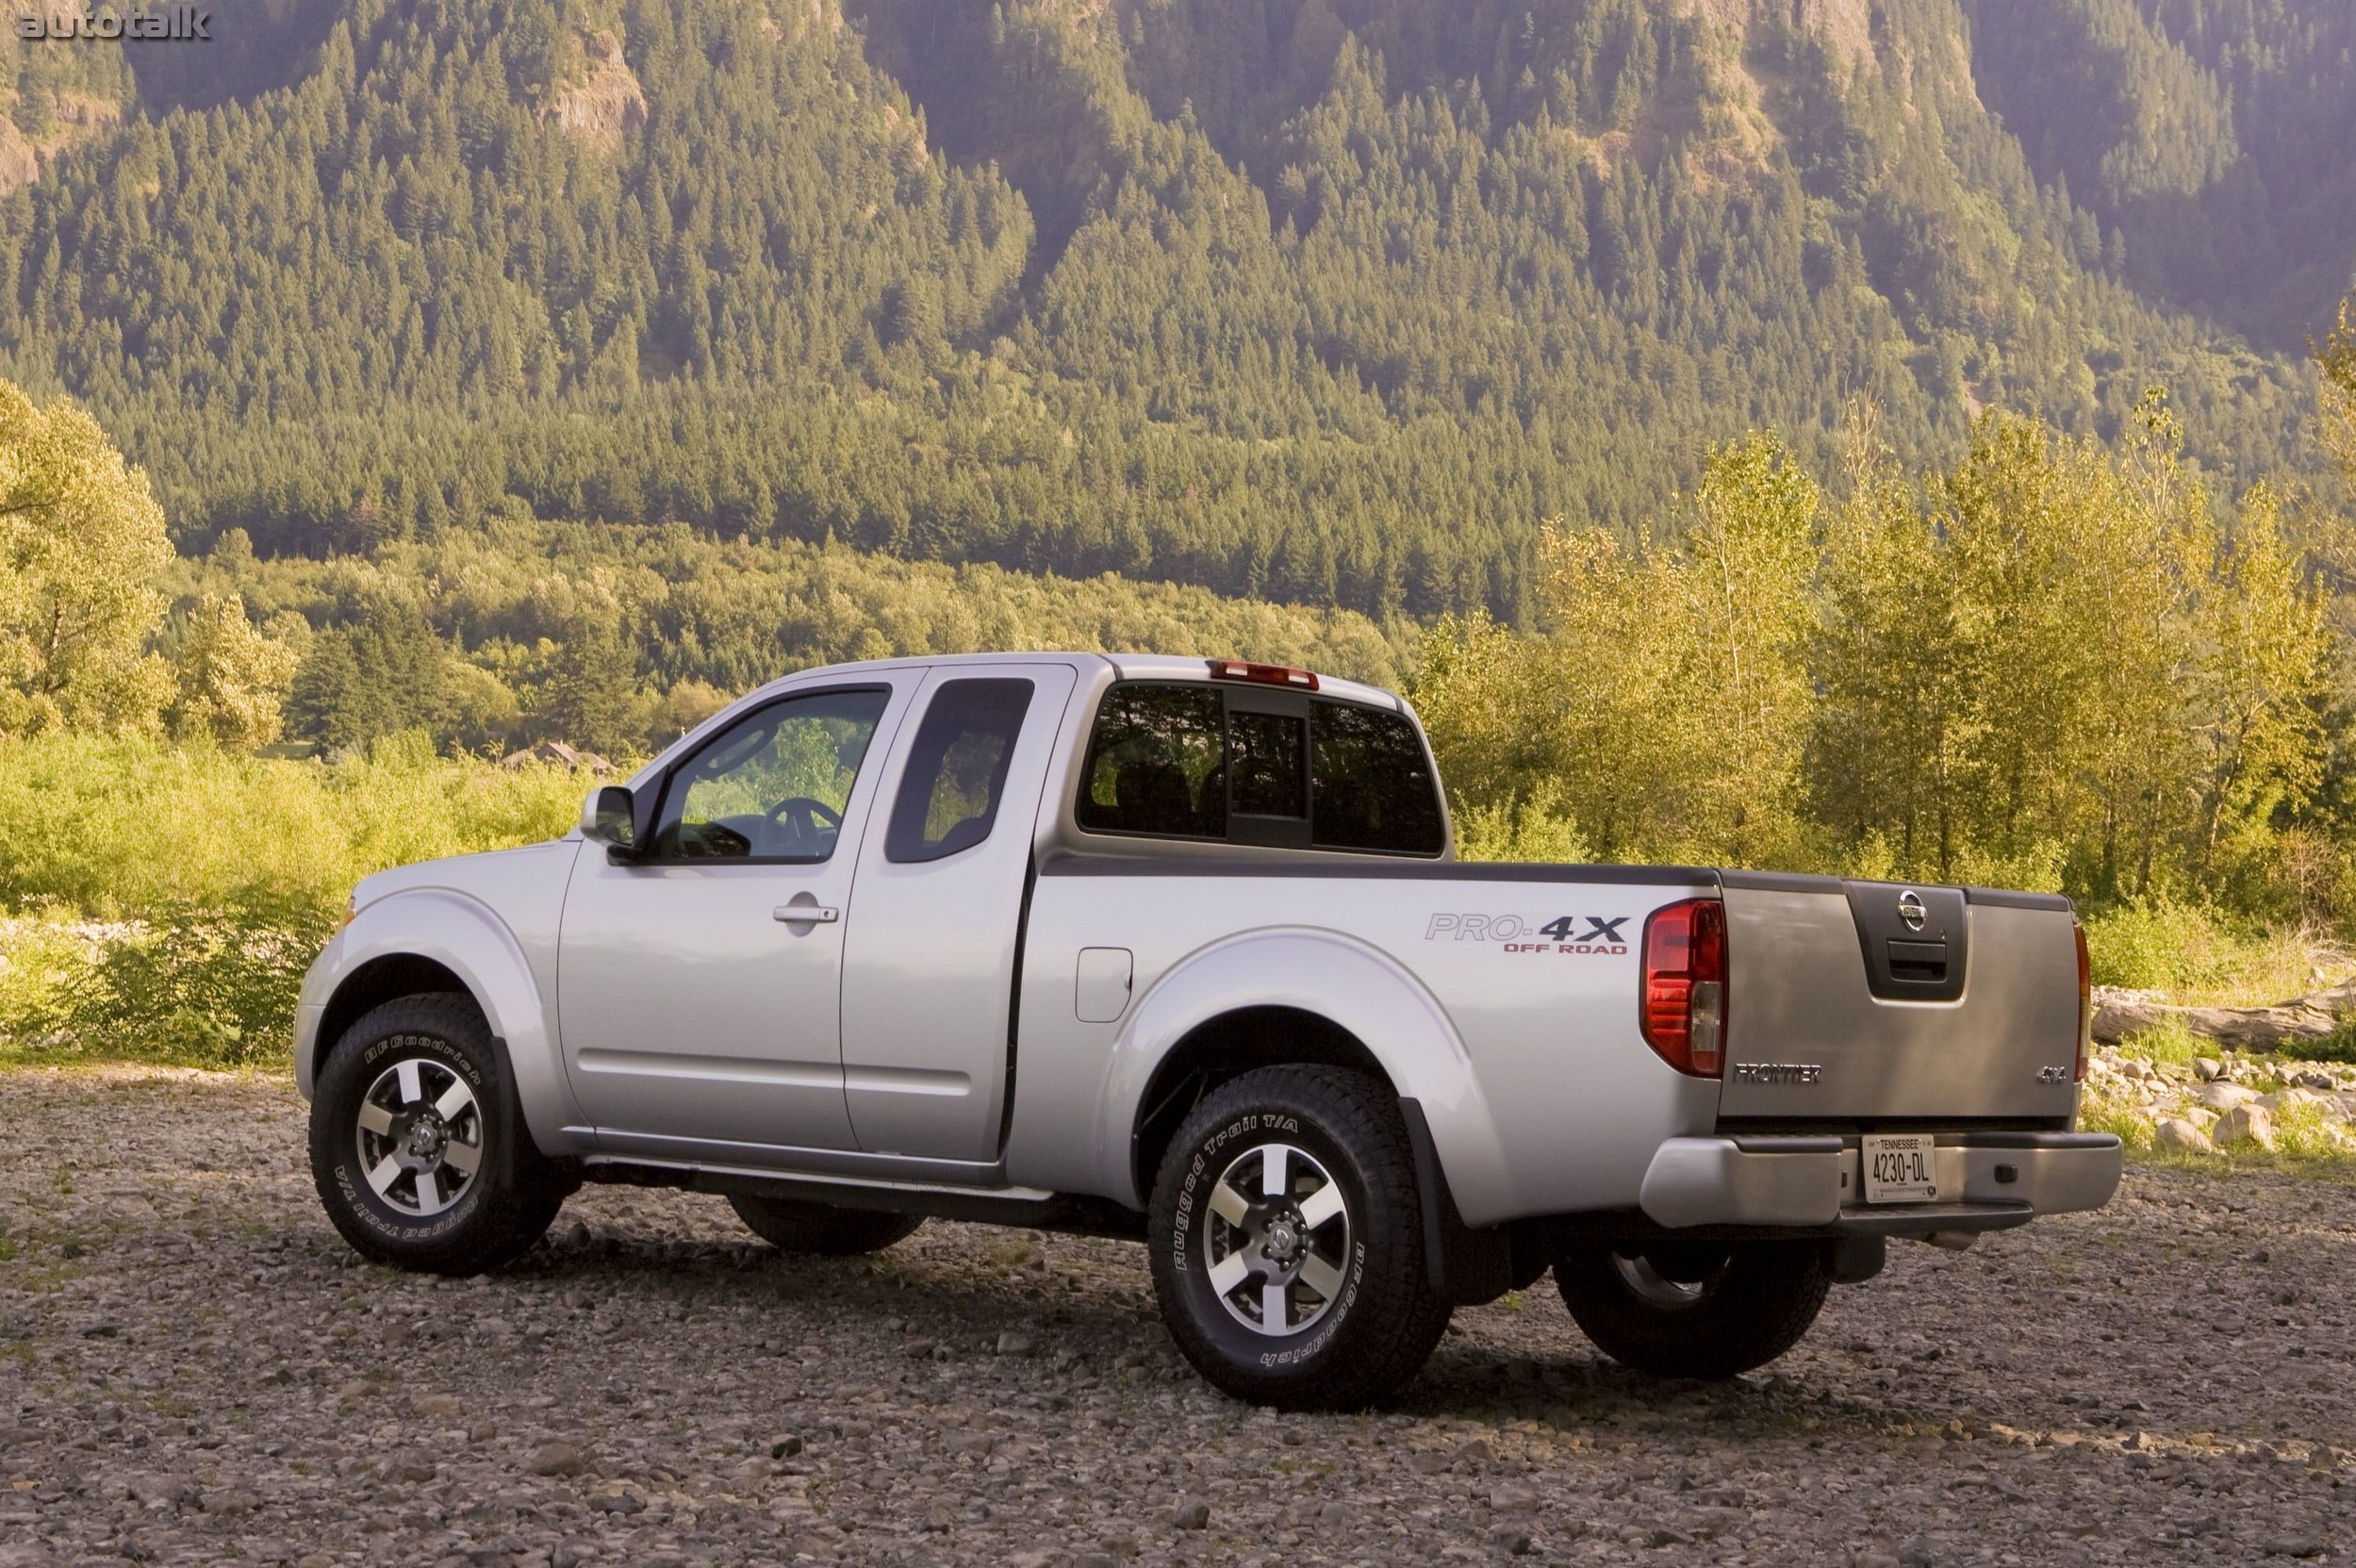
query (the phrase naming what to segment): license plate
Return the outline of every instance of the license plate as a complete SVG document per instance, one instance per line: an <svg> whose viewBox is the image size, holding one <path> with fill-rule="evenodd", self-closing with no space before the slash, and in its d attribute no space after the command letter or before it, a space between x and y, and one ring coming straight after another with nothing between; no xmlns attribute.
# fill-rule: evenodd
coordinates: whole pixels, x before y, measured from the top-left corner
<svg viewBox="0 0 2356 1568"><path fill-rule="evenodd" d="M1921 1203L1937 1199L1935 1137L1929 1133L1862 1135L1860 1150L1865 1200L1870 1204Z"/></svg>

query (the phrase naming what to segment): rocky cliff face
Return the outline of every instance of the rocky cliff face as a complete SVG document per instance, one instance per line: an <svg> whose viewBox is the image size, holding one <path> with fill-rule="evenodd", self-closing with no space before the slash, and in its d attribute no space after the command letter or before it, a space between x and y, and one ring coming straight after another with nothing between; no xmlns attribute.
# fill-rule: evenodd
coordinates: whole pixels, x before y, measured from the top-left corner
<svg viewBox="0 0 2356 1568"><path fill-rule="evenodd" d="M542 113L545 121L569 135L604 147L617 146L625 133L644 125L648 116L648 103L640 81L624 58L618 29L591 32L579 41L585 73L575 81L555 91Z"/></svg>
<svg viewBox="0 0 2356 1568"><path fill-rule="evenodd" d="M136 102L135 84L122 45L23 41L14 33L14 8L0 19L0 197L40 179L43 166L118 124ZM76 15L64 0L43 0L42 15Z"/></svg>

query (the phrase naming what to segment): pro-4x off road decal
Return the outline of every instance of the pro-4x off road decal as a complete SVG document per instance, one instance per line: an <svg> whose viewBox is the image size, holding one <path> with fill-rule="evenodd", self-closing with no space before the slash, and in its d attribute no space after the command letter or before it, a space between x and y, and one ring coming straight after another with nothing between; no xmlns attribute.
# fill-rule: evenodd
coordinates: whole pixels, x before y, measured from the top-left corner
<svg viewBox="0 0 2356 1568"><path fill-rule="evenodd" d="M1511 914L1438 913L1431 915L1425 933L1425 940L1471 941L1497 945L1503 951L1611 955L1628 952L1624 929L1636 916L1629 916L1562 915L1540 920Z"/></svg>

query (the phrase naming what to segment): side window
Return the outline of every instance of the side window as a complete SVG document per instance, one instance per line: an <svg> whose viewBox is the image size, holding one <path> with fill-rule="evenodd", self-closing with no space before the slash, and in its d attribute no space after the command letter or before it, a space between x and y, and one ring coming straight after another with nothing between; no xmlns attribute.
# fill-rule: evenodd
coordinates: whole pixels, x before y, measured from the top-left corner
<svg viewBox="0 0 2356 1568"><path fill-rule="evenodd" d="M902 863L940 860L980 844L988 837L999 808L1015 744L1035 689L1030 679L951 679L936 688L913 743L886 834L886 860Z"/></svg>
<svg viewBox="0 0 2356 1568"><path fill-rule="evenodd" d="M1433 775L1412 723L1402 715L1318 700L1311 704L1313 742L1310 771L1313 809L1311 843L1324 848L1436 854L1443 848L1444 831Z"/></svg>
<svg viewBox="0 0 2356 1568"><path fill-rule="evenodd" d="M671 773L650 848L650 858L675 860L733 859L820 862L831 857L859 769L890 694L881 687L829 691L787 699L762 707L725 730Z"/></svg>
<svg viewBox="0 0 2356 1568"><path fill-rule="evenodd" d="M1076 814L1079 827L1095 831L1221 838L1227 831L1224 698L1219 691L1206 686L1115 685L1103 700L1085 763Z"/></svg>

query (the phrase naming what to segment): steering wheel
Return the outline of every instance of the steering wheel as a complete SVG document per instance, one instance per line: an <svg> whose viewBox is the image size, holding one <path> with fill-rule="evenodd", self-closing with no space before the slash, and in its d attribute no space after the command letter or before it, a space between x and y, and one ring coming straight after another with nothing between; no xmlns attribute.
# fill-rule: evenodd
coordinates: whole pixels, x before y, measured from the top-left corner
<svg viewBox="0 0 2356 1568"><path fill-rule="evenodd" d="M794 845L816 845L822 836L831 837L840 829L841 815L824 802L810 797L796 796L787 798L769 807L766 814L767 819L783 827Z"/></svg>

